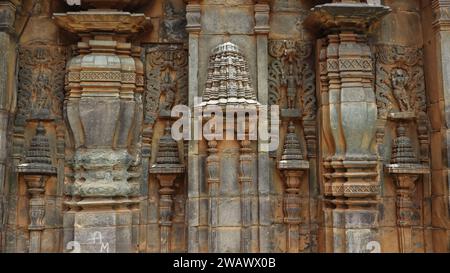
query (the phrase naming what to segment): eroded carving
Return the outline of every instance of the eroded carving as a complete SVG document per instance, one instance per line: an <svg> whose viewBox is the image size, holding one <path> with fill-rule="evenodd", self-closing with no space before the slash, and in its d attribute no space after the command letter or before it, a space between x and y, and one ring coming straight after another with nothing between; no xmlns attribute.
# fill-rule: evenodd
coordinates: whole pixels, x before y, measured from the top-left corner
<svg viewBox="0 0 450 273"><path fill-rule="evenodd" d="M389 113L396 112L413 112L417 115L426 112L426 100L424 78L422 49L418 48L393 45L381 45L377 47L376 61L377 59L376 74L376 95L378 111L378 117L386 120Z"/></svg>
<svg viewBox="0 0 450 273"><path fill-rule="evenodd" d="M64 85L66 52L64 48L54 45L50 45L44 42L34 42L20 47L19 52L19 83L17 104L16 125L25 125L25 121L29 118L50 119L62 120L62 103L64 99Z"/></svg>

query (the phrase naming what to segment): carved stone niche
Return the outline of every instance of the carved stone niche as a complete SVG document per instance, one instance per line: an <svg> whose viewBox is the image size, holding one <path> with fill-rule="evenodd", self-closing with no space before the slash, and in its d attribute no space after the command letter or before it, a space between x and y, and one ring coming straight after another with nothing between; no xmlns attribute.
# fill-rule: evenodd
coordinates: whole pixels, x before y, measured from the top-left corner
<svg viewBox="0 0 450 273"><path fill-rule="evenodd" d="M430 159L429 150L429 122L426 112L426 98L423 65L423 53L421 48L396 45L377 45L376 50L376 98L378 111L377 140L379 154L383 158L388 158L388 154L384 151L385 133L390 128L389 124L393 124L396 132L396 137L393 141L392 147L391 162L385 166L385 171L393 177L397 193L397 220L400 251L404 253L412 252L412 230L414 210L413 197L417 182L425 175L430 173L429 163ZM413 129L417 130L418 142L417 152L410 136Z"/></svg>
<svg viewBox="0 0 450 273"><path fill-rule="evenodd" d="M269 54L271 58L269 66L269 105L281 103L282 117L302 118L308 120L315 120L316 116L317 106L315 94L315 76L310 58L312 54L312 44L307 42L288 40L269 40Z"/></svg>
<svg viewBox="0 0 450 273"><path fill-rule="evenodd" d="M22 45L19 49L19 81L16 118L15 126L25 126L27 119L45 119L43 120L53 119L57 121L62 121L62 114L64 95L64 83L66 59L67 54L65 48L43 41L37 41Z"/></svg>
<svg viewBox="0 0 450 273"><path fill-rule="evenodd" d="M280 104L281 112L281 117L285 119L301 118L303 122L303 127L307 145L308 157L316 157L316 143L317 135L316 130L317 108L317 103L315 85L315 76L312 59L312 53L313 47L311 43L298 40L269 40L269 54L270 58L269 67L269 105Z"/></svg>

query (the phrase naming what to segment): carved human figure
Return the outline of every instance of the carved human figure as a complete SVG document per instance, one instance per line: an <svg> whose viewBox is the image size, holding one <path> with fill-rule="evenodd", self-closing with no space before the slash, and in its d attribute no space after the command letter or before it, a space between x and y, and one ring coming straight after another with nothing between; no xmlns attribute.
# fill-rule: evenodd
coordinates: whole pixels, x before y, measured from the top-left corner
<svg viewBox="0 0 450 273"><path fill-rule="evenodd" d="M175 100L175 92L176 92L173 80L170 74L170 72L166 72L164 75L163 84L162 82L161 90L165 95L165 100L163 104L162 102L161 109L162 110L171 111L171 108Z"/></svg>
<svg viewBox="0 0 450 273"><path fill-rule="evenodd" d="M409 78L406 71L402 69L397 68L392 71L391 78L392 85L394 97L395 97L398 103L401 112L404 112L411 111L411 105L409 101L409 97L407 93L406 87L409 80Z"/></svg>
<svg viewBox="0 0 450 273"><path fill-rule="evenodd" d="M36 79L35 92L36 99L35 100L35 105L34 110L38 113L44 113L49 114L50 108L51 93L49 85L50 85L50 81L49 76L48 74L44 72L40 72Z"/></svg>
<svg viewBox="0 0 450 273"><path fill-rule="evenodd" d="M295 107L295 101L297 90L297 80L294 71L294 65L290 62L288 69L288 74L285 81L287 85L287 103L288 109L294 109Z"/></svg>

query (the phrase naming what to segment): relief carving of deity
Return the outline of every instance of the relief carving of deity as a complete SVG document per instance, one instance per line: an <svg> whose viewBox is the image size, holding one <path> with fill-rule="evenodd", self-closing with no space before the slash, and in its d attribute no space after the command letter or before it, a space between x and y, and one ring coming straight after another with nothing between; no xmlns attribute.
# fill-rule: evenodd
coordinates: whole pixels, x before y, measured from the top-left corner
<svg viewBox="0 0 450 273"><path fill-rule="evenodd" d="M411 108L411 104L409 100L410 95L407 92L407 86L409 81L409 77L407 71L404 70L399 68L397 68L392 70L391 75L391 80L393 92L393 94L399 106L400 111L403 112L408 112L412 110Z"/></svg>

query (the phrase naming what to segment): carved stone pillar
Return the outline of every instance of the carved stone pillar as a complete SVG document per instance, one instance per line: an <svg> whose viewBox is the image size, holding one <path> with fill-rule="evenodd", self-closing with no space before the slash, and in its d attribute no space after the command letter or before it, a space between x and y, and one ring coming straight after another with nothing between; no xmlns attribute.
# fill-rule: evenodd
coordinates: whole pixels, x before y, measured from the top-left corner
<svg viewBox="0 0 450 273"><path fill-rule="evenodd" d="M131 36L139 32L148 25L148 18L143 14L134 14L117 10L104 10L103 7L131 9L143 4L143 1L92 1L82 1L82 8L98 8L83 11L54 14L55 22L63 28L79 35L81 39L78 45L79 55L74 57L68 66L68 74L66 114L75 146L74 164L75 168L75 181L71 187L72 200L65 203L75 212L74 219L70 219L72 213L66 214L67 220L74 222L74 240L81 244L81 252L130 252L135 251L132 245L131 222L131 211L127 207L136 201L129 198L134 192L128 180L135 175L131 170L135 161L138 138L135 133L142 115L141 95L143 82L143 65L136 56L137 50L128 42Z"/></svg>
<svg viewBox="0 0 450 273"><path fill-rule="evenodd" d="M39 121L36 131L36 133L31 142L30 147L26 155L25 162L17 166L17 172L23 176L26 184L28 193L30 194L29 205L29 216L30 222L28 227L29 233L29 253L41 253L41 235L45 227L44 219L45 213L45 188L46 182L50 176L56 176L56 168L52 166L52 161L50 155L50 150L49 141L46 135L45 129Z"/></svg>
<svg viewBox="0 0 450 273"><path fill-rule="evenodd" d="M428 166L419 164L417 157L412 145L411 140L406 134L408 123L414 120L414 115L397 114L391 115L391 119L399 122L397 126L397 136L394 141L392 151L391 164L387 164L387 171L394 176L397 189L397 218L399 246L401 253L410 253L413 251L412 244L412 229L414 213L414 194L416 186L415 184L421 175L430 173Z"/></svg>
<svg viewBox="0 0 450 273"><path fill-rule="evenodd" d="M208 240L209 244L209 252L217 252L218 247L217 244L217 237L218 215L218 201L217 199L219 195L220 177L219 178L220 170L219 163L219 158L217 154L217 141L213 140L208 142L208 156L206 161L207 175L207 181L209 192L209 225L210 223Z"/></svg>
<svg viewBox="0 0 450 273"><path fill-rule="evenodd" d="M258 187L259 207L261 208L259 211L259 236L260 240L259 245L259 251L264 252L271 252L271 238L273 233L271 225L272 213L270 209L271 199L269 194L270 184L270 168L266 168L270 161L269 154L264 148L269 143L260 139L258 141ZM269 99L269 85L267 80L269 76L268 71L268 38L270 27L269 21L270 17L270 6L267 1L262 0L255 4L255 25L254 29L256 36L258 81L257 92L258 101L263 105L268 105Z"/></svg>
<svg viewBox="0 0 450 273"><path fill-rule="evenodd" d="M7 173L8 139L8 126L11 114L14 104L13 100L15 97L15 75L16 47L16 34L14 25L16 17L16 9L20 4L20 0L2 0L0 3L0 253L3 249L5 244L5 231L4 226L7 220L6 216L7 204L6 192L7 188L6 181Z"/></svg>
<svg viewBox="0 0 450 273"><path fill-rule="evenodd" d="M207 223L201 222L201 215L207 213L200 210L201 175L199 171L200 167L199 148L198 141L194 140L190 140L188 150L188 178L188 209L190 212L187 219L188 229L188 252L195 252L207 251L207 242L202 243L201 238L207 237L200 235L207 233ZM194 98L199 96L198 76L199 68L199 34L201 30L201 6L197 0L190 0L186 8L186 14L187 24L186 29L189 35L188 49L189 53L188 76L188 104L191 110L194 108ZM192 117L191 124L196 125L198 121L196 117ZM191 133L194 133L193 128Z"/></svg>
<svg viewBox="0 0 450 273"><path fill-rule="evenodd" d="M333 3L316 6L309 20L319 28L329 33L322 43L323 48L320 52L322 70L321 75L322 91L329 94L322 108L323 129L331 132L322 132L328 142L333 142L326 149L327 153L324 158L324 167L329 172L323 176L327 181L324 188L327 199L327 207L325 211L328 232L332 247L327 247L327 251L342 252L365 252L367 243L376 239L377 215L376 198L379 193L379 183L377 177L377 159L374 149L374 140L376 128L377 111L373 87L373 67L370 50L366 35L367 28L375 21L385 15L389 10L386 6L371 5L354 1L333 1Z"/></svg>
<svg viewBox="0 0 450 273"><path fill-rule="evenodd" d="M300 218L301 214L300 199L300 185L303 175L308 168L309 170L309 161L304 160L299 141L295 132L295 128L293 122L290 122L287 133L285 138L283 154L281 159L278 164L278 168L283 174L285 178L285 183L286 185L284 199L284 221L286 224L288 229L287 234L287 251L291 253L296 253L300 252L300 239L299 237L301 220Z"/></svg>
<svg viewBox="0 0 450 273"><path fill-rule="evenodd" d="M173 197L175 191L174 188L174 182L177 176L183 173L185 169L181 162L179 157L178 144L172 139L170 122L167 122L164 136L159 141L159 150L157 155L156 162L150 169L150 173L156 174L160 184L159 208L160 218L159 225L160 223L160 235L161 241L160 248L160 252L165 253L171 252L171 230L174 211L173 207L174 202Z"/></svg>
<svg viewBox="0 0 450 273"><path fill-rule="evenodd" d="M434 42L436 50L435 55L430 56L429 68L433 71L437 71L437 76L426 83L430 90L440 90L436 98L431 98L436 104L432 106L439 108L439 114L442 118L439 124L434 124L433 127L439 130L442 146L434 145L433 148L436 147L432 154L439 154L443 151L443 158L444 166L441 166L439 160L432 160L433 166L433 171L443 168L442 173L443 181L438 183L448 184L442 189L436 190L432 192L433 200L436 204L441 203L442 196L445 195L447 211L447 218L450 219L450 181L449 177L450 165L450 115L449 111L450 107L450 102L449 98L450 90L450 82L448 78L450 72L450 2L446 0L432 0L431 4L433 16ZM439 220L435 221L445 216L437 209L433 211L433 226L439 226L440 229L446 229L445 225L441 224ZM439 242L434 244L440 248L434 251L446 252L450 251L450 247ZM450 234L447 227L447 238L450 238Z"/></svg>

